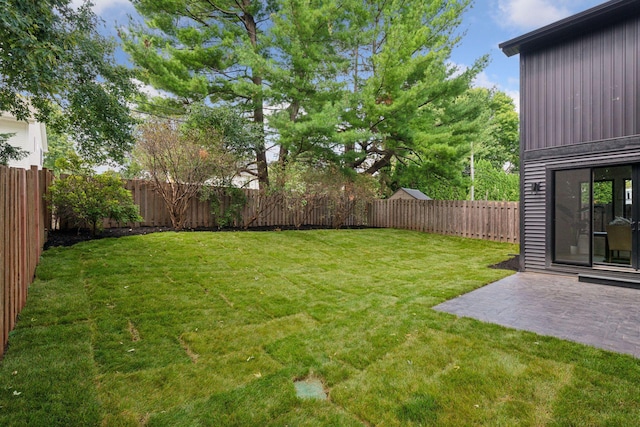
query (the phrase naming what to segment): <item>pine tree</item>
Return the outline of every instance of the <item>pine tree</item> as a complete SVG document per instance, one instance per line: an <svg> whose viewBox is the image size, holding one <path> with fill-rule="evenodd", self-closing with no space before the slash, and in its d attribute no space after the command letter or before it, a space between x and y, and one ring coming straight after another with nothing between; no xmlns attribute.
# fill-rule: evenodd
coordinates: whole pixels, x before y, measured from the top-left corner
<svg viewBox="0 0 640 427"><path fill-rule="evenodd" d="M333 164L361 173L380 176L397 161L433 152L456 152L466 130L459 122L465 118L457 100L487 61L482 57L468 69L462 70L450 64L451 51L460 40L456 33L462 14L469 5L469 0L348 0L334 1L306 0L234 1L138 0L133 3L146 20L146 26L134 26L123 33L126 48L137 68L141 80L169 93L173 97L152 101L151 108L173 114L183 112L196 102L212 104L229 103L241 106L264 131L255 146L256 173L263 187L269 183L266 154L267 141L279 144L279 165L284 169L289 162ZM272 114L265 119L267 108Z"/></svg>

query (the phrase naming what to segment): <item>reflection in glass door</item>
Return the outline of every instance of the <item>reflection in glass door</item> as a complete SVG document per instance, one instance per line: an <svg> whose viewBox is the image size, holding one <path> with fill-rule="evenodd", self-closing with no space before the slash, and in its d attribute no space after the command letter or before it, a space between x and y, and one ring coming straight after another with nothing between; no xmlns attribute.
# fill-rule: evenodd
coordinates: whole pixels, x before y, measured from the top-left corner
<svg viewBox="0 0 640 427"><path fill-rule="evenodd" d="M593 264L607 264L623 266L630 266L635 265L633 258L633 214L633 188L632 165L621 166L593 168L593 217L592 221L593 243Z"/></svg>
<svg viewBox="0 0 640 427"><path fill-rule="evenodd" d="M590 238L589 234L591 211L591 169L576 169L574 170L557 171L555 175L554 204L555 208L554 217L554 262L584 265L591 264L590 251Z"/></svg>

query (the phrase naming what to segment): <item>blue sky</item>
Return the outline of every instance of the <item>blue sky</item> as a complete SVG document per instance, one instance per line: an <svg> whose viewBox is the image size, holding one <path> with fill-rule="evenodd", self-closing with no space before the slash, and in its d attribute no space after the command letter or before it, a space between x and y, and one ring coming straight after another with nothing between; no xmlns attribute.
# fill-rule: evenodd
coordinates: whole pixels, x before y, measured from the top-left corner
<svg viewBox="0 0 640 427"><path fill-rule="evenodd" d="M561 19L603 3L603 0L475 0L475 4L464 16L461 29L467 33L451 58L456 65L463 67L471 65L476 59L485 54L489 55L491 61L489 65L476 81L476 85L486 87L495 87L509 94L517 101L519 94L519 62L518 57L507 58L498 47L500 43ZM115 36L115 27L128 24L128 15L135 15L135 10L128 0L93 0L94 10L105 22L105 31ZM72 1L79 4L80 0Z"/></svg>
<svg viewBox="0 0 640 427"><path fill-rule="evenodd" d="M478 78L475 85L486 87L495 87L509 94L518 102L519 92L519 56L507 58L498 47L499 44L541 27L603 3L603 0L476 0L474 6L465 14L461 29L466 31L466 35L452 57L453 62L462 66L472 64L475 59L487 53L490 57L490 64Z"/></svg>

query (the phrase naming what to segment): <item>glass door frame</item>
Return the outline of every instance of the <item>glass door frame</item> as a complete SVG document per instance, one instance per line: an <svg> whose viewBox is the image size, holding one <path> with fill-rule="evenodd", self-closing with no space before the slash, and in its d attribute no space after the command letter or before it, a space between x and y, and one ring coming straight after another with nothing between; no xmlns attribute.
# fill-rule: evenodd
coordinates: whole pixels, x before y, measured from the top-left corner
<svg viewBox="0 0 640 427"><path fill-rule="evenodd" d="M640 163L631 163L610 165L592 165L567 169L556 169L550 171L551 185L550 200L551 210L548 217L550 222L549 232L550 236L548 240L550 249L551 260L552 264L572 265L579 267L592 267L596 264L600 267L625 268L636 271L640 268L640 210ZM594 247L595 233L594 220L595 214L594 191L595 182L603 181L595 179L594 171L598 168L631 167L630 179L632 184L630 217L631 223L631 238L632 242L629 263L620 263L606 262L609 256L607 235L604 262L594 262ZM565 247L568 239L577 241L585 233L581 231L567 230L572 222L583 221L584 201L583 186L586 182L588 186L588 204L587 219L588 253L584 253L584 246L577 255L572 246L570 255ZM566 219L568 206L563 206L563 197L568 197L569 208L573 204L573 210L569 212L576 218ZM612 195L611 208L612 219L616 217L615 203L620 203L615 200L615 188ZM627 192L625 184L624 194L621 207L622 213L626 211ZM562 181L558 181L559 174L565 174ZM573 182L566 180L574 178ZM572 245L579 245L575 241ZM568 191L565 187L571 187ZM572 234L581 234L576 236Z"/></svg>
<svg viewBox="0 0 640 427"><path fill-rule="evenodd" d="M632 187L631 198L632 202L631 217L632 246L631 257L631 267L637 271L640 267L640 235L639 233L640 229L638 222L640 219L640 164L632 164Z"/></svg>

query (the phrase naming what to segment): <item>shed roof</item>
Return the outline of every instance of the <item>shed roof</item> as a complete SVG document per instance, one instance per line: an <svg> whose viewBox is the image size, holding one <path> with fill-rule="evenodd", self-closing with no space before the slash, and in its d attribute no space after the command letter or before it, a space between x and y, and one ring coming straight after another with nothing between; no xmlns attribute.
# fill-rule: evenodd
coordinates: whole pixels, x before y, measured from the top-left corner
<svg viewBox="0 0 640 427"><path fill-rule="evenodd" d="M640 0L612 0L538 29L500 44L499 48L509 57L524 52L536 50L558 43L559 40L571 38L612 24L621 21L640 15Z"/></svg>
<svg viewBox="0 0 640 427"><path fill-rule="evenodd" d="M417 189L404 188L404 187L397 190L400 191L402 190L413 197L418 200L431 200L431 198L426 195L419 190Z"/></svg>

